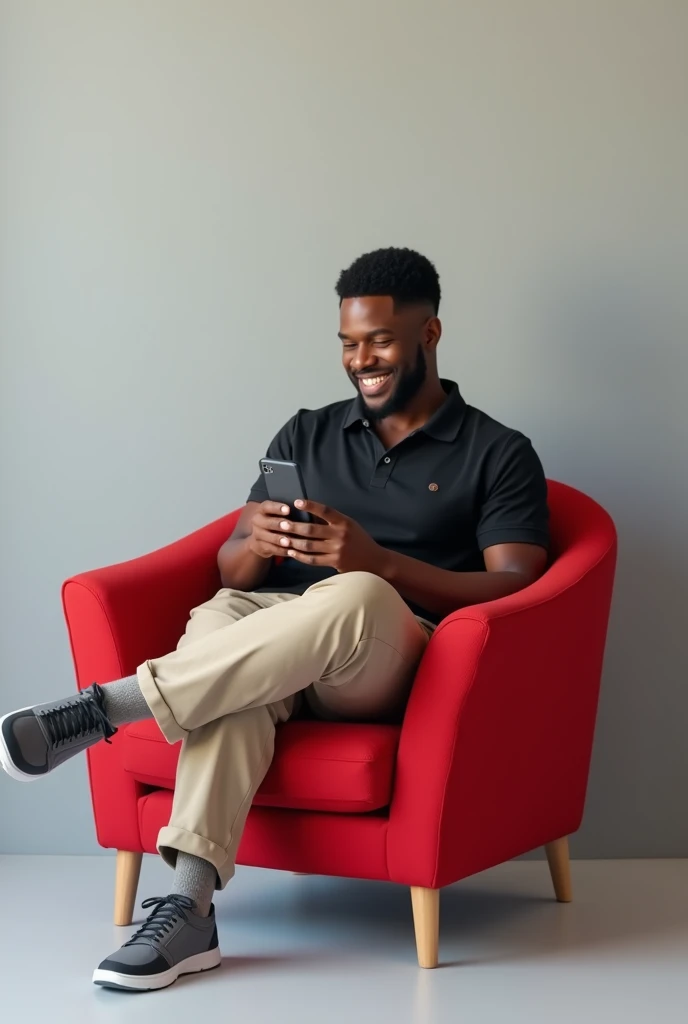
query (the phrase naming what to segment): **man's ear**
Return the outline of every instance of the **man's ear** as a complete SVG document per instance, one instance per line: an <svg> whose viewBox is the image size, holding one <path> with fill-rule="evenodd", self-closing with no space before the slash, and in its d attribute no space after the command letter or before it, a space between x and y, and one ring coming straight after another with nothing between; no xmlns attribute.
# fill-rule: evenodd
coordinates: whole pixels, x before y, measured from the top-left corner
<svg viewBox="0 0 688 1024"><path fill-rule="evenodd" d="M434 350L439 342L441 337L442 329L441 321L437 316L433 316L426 322L425 326L424 339L427 347Z"/></svg>

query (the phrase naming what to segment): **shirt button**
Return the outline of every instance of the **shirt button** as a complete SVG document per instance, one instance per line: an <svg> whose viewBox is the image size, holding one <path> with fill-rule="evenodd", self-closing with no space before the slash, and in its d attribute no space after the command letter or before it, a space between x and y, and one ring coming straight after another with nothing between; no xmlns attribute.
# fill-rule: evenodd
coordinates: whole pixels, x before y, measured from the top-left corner
<svg viewBox="0 0 688 1024"><path fill-rule="evenodd" d="M387 464L388 464L391 462L391 458L389 457L385 457L384 459L384 463Z"/></svg>
<svg viewBox="0 0 688 1024"><path fill-rule="evenodd" d="M367 420L363 420L363 425L365 428L369 428L369 421Z"/></svg>

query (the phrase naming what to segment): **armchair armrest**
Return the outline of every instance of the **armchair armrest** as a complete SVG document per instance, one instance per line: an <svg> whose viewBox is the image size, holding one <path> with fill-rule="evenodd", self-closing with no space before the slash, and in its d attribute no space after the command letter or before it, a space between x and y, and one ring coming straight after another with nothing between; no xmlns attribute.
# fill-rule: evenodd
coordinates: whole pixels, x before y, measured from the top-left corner
<svg viewBox="0 0 688 1024"><path fill-rule="evenodd" d="M63 604L80 689L95 680L102 683L131 673L146 659L160 655L174 648L182 633L191 608L209 598L220 585L216 559L219 548L232 532L239 513L233 512L182 539L144 556L119 564L83 573L67 580L62 587Z"/></svg>
<svg viewBox="0 0 688 1024"><path fill-rule="evenodd" d="M566 554L534 585L504 599L458 610L438 625L419 668L402 729L388 834L388 860L391 879L406 884L438 888L577 830L583 814L617 548L611 521L596 550Z"/></svg>
<svg viewBox="0 0 688 1024"><path fill-rule="evenodd" d="M95 682L104 683L132 673L141 662L174 649L183 631L191 608L209 598L218 589L220 582L216 559L219 548L231 533L240 514L236 511L178 541L149 554L120 564L83 573L67 580L62 587L62 599L79 690ZM88 765L97 835L101 846L140 851L137 800L141 789L121 769L117 739L115 735L111 745L98 744L88 751Z"/></svg>

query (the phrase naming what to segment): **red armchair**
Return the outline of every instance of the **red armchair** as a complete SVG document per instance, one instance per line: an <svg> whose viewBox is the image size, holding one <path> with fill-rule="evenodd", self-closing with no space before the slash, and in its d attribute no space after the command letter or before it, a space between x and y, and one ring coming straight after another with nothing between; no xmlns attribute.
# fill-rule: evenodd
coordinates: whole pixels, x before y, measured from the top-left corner
<svg viewBox="0 0 688 1024"><path fill-rule="evenodd" d="M589 497L563 484L549 483L553 541L552 565L537 583L508 598L455 611L438 626L420 666L402 726L296 720L278 727L275 758L251 810L239 851L239 863L307 873L387 880L410 886L419 961L424 968L437 966L440 888L544 844L558 900L571 900L567 836L578 829L583 813L616 557L616 533L609 515ZM237 511L156 552L125 563L75 576L63 585L63 601L79 688L131 674L139 663L175 647L191 608L211 596L219 586L215 555L236 521ZM88 766L98 843L117 850L115 923L131 923L142 852L154 852L157 833L170 814L178 747L167 745L153 720L122 727L110 745L100 744L88 751Z"/></svg>

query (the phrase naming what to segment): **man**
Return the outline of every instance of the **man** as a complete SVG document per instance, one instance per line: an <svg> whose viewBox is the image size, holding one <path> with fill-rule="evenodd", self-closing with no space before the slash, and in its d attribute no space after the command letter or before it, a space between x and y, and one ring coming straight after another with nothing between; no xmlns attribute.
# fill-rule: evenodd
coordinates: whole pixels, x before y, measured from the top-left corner
<svg viewBox="0 0 688 1024"><path fill-rule="evenodd" d="M234 531L217 556L223 588L208 602L193 611L177 650L140 666L136 675L56 702L14 712L0 720L0 760L14 778L32 781L126 723L153 716L170 743L183 739L170 824L159 834L158 851L175 872L171 895L145 903L154 908L143 927L94 972L96 984L136 990L166 987L182 973L206 970L220 963L212 893L230 880L246 815L273 756L275 728L305 705L318 717L335 720L400 720L419 661L436 622L459 607L510 595L536 580L546 568L548 546L546 487L541 465L528 439L464 403L456 384L438 377L436 355L441 333L439 280L433 264L414 251L390 248L362 255L338 279L343 366L357 391L355 399L296 414L276 435L267 456L299 463L309 500L295 504L317 518L303 525L287 518L290 508L269 500L262 477L255 484Z"/></svg>

